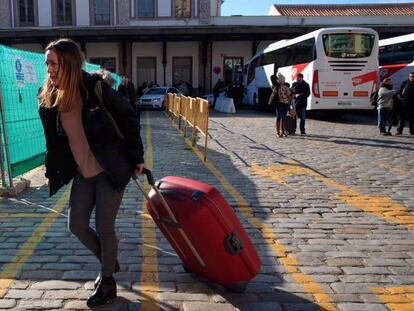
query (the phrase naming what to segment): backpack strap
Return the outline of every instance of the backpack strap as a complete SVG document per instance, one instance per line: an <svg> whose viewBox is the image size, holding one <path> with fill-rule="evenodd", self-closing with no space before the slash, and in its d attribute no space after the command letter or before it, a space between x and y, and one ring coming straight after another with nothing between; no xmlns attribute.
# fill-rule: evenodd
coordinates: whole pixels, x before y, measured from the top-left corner
<svg viewBox="0 0 414 311"><path fill-rule="evenodd" d="M106 108L104 104L102 93L102 81L100 80L96 82L94 92L96 96L98 99L98 104L105 113L107 116L118 138L124 141L125 139L115 121L112 115Z"/></svg>

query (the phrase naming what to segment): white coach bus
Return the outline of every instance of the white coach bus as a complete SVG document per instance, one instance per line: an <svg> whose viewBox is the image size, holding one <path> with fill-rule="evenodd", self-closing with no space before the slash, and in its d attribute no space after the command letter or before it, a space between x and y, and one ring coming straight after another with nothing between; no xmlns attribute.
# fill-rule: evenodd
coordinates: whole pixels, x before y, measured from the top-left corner
<svg viewBox="0 0 414 311"><path fill-rule="evenodd" d="M398 89L403 81L407 80L410 73L414 71L414 33L406 35L400 36L379 41L379 62L380 70L379 74L381 82L385 78L390 78L393 84L393 89Z"/></svg>
<svg viewBox="0 0 414 311"><path fill-rule="evenodd" d="M264 49L247 62L244 68L245 104L256 106L266 105L271 91L270 77L277 72L283 73L288 83L295 82L298 74L302 73L311 90L311 94L308 100L307 110L335 110L358 109L372 109L369 99L371 93L376 87L378 76L378 33L371 28L361 28L341 27L339 28L324 28L293 39L275 42Z"/></svg>

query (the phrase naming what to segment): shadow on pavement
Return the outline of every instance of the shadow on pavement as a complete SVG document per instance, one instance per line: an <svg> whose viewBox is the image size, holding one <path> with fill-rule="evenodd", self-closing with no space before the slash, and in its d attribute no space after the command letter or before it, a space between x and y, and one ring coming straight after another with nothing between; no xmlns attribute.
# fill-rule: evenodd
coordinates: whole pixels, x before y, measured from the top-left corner
<svg viewBox="0 0 414 311"><path fill-rule="evenodd" d="M409 150L414 150L413 148L402 146L402 144L407 145L414 145L414 143L409 142L409 139L404 141L399 141L387 139L379 139L371 138L373 139L362 138L346 137L342 137L326 135L311 134L306 136L307 140L319 141L337 144L340 145L368 146L370 147L390 149ZM412 137L406 136L398 136L398 138L410 138ZM301 138L300 136L296 136L295 138Z"/></svg>

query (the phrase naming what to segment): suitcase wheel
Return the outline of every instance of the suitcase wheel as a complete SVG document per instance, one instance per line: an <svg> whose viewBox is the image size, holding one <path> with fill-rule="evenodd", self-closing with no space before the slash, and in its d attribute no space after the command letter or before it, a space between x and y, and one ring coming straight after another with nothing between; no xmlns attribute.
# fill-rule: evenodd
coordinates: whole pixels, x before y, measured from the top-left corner
<svg viewBox="0 0 414 311"><path fill-rule="evenodd" d="M183 265L183 268L186 273L193 273L187 266Z"/></svg>
<svg viewBox="0 0 414 311"><path fill-rule="evenodd" d="M227 291L234 293L243 293L246 289L248 282L244 281L240 281L232 284L230 286L226 287Z"/></svg>

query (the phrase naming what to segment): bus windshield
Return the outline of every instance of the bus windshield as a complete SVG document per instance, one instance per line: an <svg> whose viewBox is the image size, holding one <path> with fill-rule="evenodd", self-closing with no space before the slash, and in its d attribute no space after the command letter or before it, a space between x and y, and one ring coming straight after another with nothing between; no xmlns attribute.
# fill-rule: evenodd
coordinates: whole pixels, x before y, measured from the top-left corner
<svg viewBox="0 0 414 311"><path fill-rule="evenodd" d="M336 58L362 58L370 56L374 45L375 40L375 36L371 34L353 33L333 33L329 34L324 34L322 37L326 56Z"/></svg>

